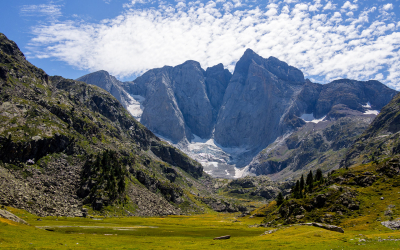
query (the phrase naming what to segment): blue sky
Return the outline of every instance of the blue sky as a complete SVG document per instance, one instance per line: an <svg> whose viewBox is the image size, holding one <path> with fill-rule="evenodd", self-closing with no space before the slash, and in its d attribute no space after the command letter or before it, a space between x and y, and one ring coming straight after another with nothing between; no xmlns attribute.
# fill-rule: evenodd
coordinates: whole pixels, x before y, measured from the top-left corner
<svg viewBox="0 0 400 250"><path fill-rule="evenodd" d="M400 0L380 0L376 1L354 0L337 1L333 0L268 0L264 1L248 0L225 0L203 1L175 0L79 0L14 0L2 1L0 11L0 32L16 42L31 62L51 75L59 75L74 79L87 73L103 69L123 80L130 80L150 69L167 65L175 66L189 59L199 61L204 68L220 63L232 71L236 62L247 48L251 48L257 53L264 57L274 56L302 70L307 77L316 82L325 83L338 78L349 78L359 80L377 79L393 88L400 90Z"/></svg>

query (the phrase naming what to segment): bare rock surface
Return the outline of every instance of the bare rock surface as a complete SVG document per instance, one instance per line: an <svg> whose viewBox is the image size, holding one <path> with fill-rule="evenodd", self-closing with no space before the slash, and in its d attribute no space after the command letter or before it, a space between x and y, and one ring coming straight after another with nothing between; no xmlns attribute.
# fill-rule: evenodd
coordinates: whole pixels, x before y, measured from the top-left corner
<svg viewBox="0 0 400 250"><path fill-rule="evenodd" d="M6 219L19 223L29 225L27 222L10 212L6 210L1 210L0 208L0 217Z"/></svg>

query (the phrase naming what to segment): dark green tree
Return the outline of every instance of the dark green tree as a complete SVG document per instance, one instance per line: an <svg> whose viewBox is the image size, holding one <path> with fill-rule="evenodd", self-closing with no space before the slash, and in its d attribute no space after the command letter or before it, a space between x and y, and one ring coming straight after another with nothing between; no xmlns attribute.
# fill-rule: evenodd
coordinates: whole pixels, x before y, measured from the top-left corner
<svg viewBox="0 0 400 250"><path fill-rule="evenodd" d="M300 182L300 189L302 192L305 187L305 184L304 177L305 176L301 175Z"/></svg>
<svg viewBox="0 0 400 250"><path fill-rule="evenodd" d="M322 170L321 169L317 169L317 170L315 178L317 182L323 182L323 177Z"/></svg>
<svg viewBox="0 0 400 250"><path fill-rule="evenodd" d="M276 200L278 206L280 206L284 201L284 197L282 193L280 192L277 197Z"/></svg>
<svg viewBox="0 0 400 250"><path fill-rule="evenodd" d="M308 188L308 192L311 193L313 188L314 179L312 171L310 170L309 174L307 176L306 183Z"/></svg>

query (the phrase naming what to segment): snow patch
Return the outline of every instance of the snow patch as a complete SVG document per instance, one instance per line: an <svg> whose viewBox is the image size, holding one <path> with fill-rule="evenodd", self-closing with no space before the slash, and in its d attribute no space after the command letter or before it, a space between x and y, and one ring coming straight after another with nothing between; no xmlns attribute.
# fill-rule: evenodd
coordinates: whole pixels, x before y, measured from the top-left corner
<svg viewBox="0 0 400 250"><path fill-rule="evenodd" d="M129 96L130 101L130 105L127 106L127 110L131 113L132 116L140 122L140 121L144 108L142 104L145 100L146 99L142 96L138 95L131 95L127 93L128 98Z"/></svg>
<svg viewBox="0 0 400 250"><path fill-rule="evenodd" d="M227 169L226 171L225 169L226 175L230 175L230 174Z"/></svg>
<svg viewBox="0 0 400 250"><path fill-rule="evenodd" d="M322 122L325 118L327 116L325 116L320 119L316 119L313 114L313 113L309 114L303 114L299 117L302 119L307 123L309 122L316 123Z"/></svg>
<svg viewBox="0 0 400 250"><path fill-rule="evenodd" d="M368 103L366 105L362 105L362 107L366 108L371 109L371 105L370 102L366 102Z"/></svg>
<svg viewBox="0 0 400 250"><path fill-rule="evenodd" d="M371 114L378 115L379 113L379 111L377 110L367 110L363 113L366 114Z"/></svg>
<svg viewBox="0 0 400 250"><path fill-rule="evenodd" d="M248 167L247 166L245 167L240 169L235 167L235 174L234 178L239 178L243 177L247 175L247 171Z"/></svg>
<svg viewBox="0 0 400 250"><path fill-rule="evenodd" d="M371 106L370 102L367 102L367 104L361 106L366 109L368 109L363 113L368 115L370 114L377 115L378 115L380 111L378 110L371 110L372 107Z"/></svg>

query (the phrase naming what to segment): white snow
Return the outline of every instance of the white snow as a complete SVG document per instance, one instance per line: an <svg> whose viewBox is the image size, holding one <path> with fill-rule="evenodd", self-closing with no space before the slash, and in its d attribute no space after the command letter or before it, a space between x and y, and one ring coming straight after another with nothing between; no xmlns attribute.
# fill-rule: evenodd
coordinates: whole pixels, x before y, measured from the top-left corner
<svg viewBox="0 0 400 250"><path fill-rule="evenodd" d="M235 166L235 174L234 178L239 178L244 177L244 174L245 176L248 168L247 166L243 168L236 168Z"/></svg>
<svg viewBox="0 0 400 250"><path fill-rule="evenodd" d="M368 101L366 105L361 105L365 108L366 108L370 109L371 107L370 101L369 103Z"/></svg>
<svg viewBox="0 0 400 250"><path fill-rule="evenodd" d="M314 113L309 114L304 114L299 117L304 120L307 124L308 122L317 123L322 122L325 118L327 116L325 116L320 119L316 119L313 114Z"/></svg>
<svg viewBox="0 0 400 250"><path fill-rule="evenodd" d="M379 113L379 111L377 110L367 110L363 113L366 114L371 114L378 115Z"/></svg>
<svg viewBox="0 0 400 250"><path fill-rule="evenodd" d="M371 110L372 107L371 106L370 102L367 102L367 104L361 106L364 107L366 109L368 109L363 113L365 114L369 114L378 115L380 111L378 110Z"/></svg>
<svg viewBox="0 0 400 250"><path fill-rule="evenodd" d="M229 175L231 174L227 171L229 170L225 170L226 174Z"/></svg>
<svg viewBox="0 0 400 250"><path fill-rule="evenodd" d="M128 105L127 109L131 114L133 117L139 121L140 121L143 111L144 108L142 104L145 100L146 99L142 96L138 95L131 95L127 93L127 95L130 99L130 105Z"/></svg>

